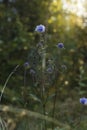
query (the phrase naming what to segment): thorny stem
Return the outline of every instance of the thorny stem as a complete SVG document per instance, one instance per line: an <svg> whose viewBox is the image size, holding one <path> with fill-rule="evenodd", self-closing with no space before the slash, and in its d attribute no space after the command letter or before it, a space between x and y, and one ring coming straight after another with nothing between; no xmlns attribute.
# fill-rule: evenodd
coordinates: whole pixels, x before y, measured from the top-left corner
<svg viewBox="0 0 87 130"><path fill-rule="evenodd" d="M2 98L2 97L7 84L12 75L13 75L19 66L18 64L14 69L9 75L5 83L1 92L0 99L0 103Z"/></svg>
<svg viewBox="0 0 87 130"><path fill-rule="evenodd" d="M42 98L43 102L42 100L43 104L42 102L43 108L43 113L45 116L45 108L44 99L45 87L45 71L44 73L45 69L46 63L45 50L43 50L42 65ZM46 121L44 121L44 130L46 130Z"/></svg>
<svg viewBox="0 0 87 130"><path fill-rule="evenodd" d="M44 42L42 49L41 47L42 51L42 82L41 91L42 103L43 113L45 116L45 110L46 104L45 106L44 101L45 87L45 75L46 61L46 54L45 50L46 52L45 48L45 44ZM46 121L43 121L43 130L44 130L48 129L46 127ZM41 33L40 37L40 41L41 41L45 42Z"/></svg>
<svg viewBox="0 0 87 130"><path fill-rule="evenodd" d="M44 44L41 49L42 51L42 79L41 92L42 102L44 102L44 98L45 84L45 75L44 74L46 63L45 51ZM43 42L44 42L43 35L44 34L40 34L40 41Z"/></svg>

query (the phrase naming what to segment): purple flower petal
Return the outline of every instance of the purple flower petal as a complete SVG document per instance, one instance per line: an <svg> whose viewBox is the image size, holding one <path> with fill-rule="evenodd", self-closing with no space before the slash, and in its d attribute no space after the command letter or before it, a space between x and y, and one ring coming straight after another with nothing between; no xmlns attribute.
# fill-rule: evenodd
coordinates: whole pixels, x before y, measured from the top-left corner
<svg viewBox="0 0 87 130"><path fill-rule="evenodd" d="M24 65L25 68L29 68L29 63L27 62L25 62Z"/></svg>
<svg viewBox="0 0 87 130"><path fill-rule="evenodd" d="M59 48L64 48L64 44L62 43L58 43L57 46Z"/></svg>
<svg viewBox="0 0 87 130"><path fill-rule="evenodd" d="M37 25L35 29L36 32L40 32L41 33L45 32L45 26L41 24L39 25Z"/></svg>
<svg viewBox="0 0 87 130"><path fill-rule="evenodd" d="M80 103L86 105L87 103L87 98L83 97L84 98L80 98Z"/></svg>

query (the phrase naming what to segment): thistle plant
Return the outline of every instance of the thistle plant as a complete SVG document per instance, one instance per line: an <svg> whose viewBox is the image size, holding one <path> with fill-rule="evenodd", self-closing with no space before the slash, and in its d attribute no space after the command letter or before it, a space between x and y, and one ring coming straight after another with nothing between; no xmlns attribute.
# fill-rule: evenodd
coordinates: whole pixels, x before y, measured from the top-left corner
<svg viewBox="0 0 87 130"><path fill-rule="evenodd" d="M63 65L59 64L58 62L60 54L61 49L64 49L64 44L62 43L57 43L56 47L54 44L54 46L57 55L55 57L47 51L49 47L47 41L47 31L45 26L43 25L37 25L34 32L38 34L40 39L38 43L37 43L35 47L33 47L29 53L28 58L28 63L27 61L24 65L26 69L25 68L25 72L27 70L30 74L30 78L31 76L32 83L30 91L29 96L37 102L39 103L40 112L45 115L46 115L47 111L47 104L50 100L52 103L51 98L53 101L53 110L51 111L53 119L55 116L55 111L57 95L57 85L55 85L54 84L58 77L59 71L60 73L60 68L64 68ZM55 92L54 92L50 94L50 89L54 86L55 86ZM47 128L45 120L43 126L43 130L46 130ZM54 129L54 126L52 124L52 130ZM24 79L24 84L27 82L25 80ZM24 78L25 79L26 79L25 76L26 76L25 74Z"/></svg>

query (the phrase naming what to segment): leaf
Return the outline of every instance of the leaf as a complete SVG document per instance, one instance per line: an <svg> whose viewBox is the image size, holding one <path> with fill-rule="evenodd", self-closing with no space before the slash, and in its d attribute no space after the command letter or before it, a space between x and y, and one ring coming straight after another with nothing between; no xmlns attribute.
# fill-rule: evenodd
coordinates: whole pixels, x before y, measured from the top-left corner
<svg viewBox="0 0 87 130"><path fill-rule="evenodd" d="M79 82L79 85L82 87L86 87L86 84L81 82Z"/></svg>
<svg viewBox="0 0 87 130"><path fill-rule="evenodd" d="M41 103L41 101L37 96L33 94L29 94L32 99Z"/></svg>
<svg viewBox="0 0 87 130"><path fill-rule="evenodd" d="M82 80L87 80L87 77L82 77Z"/></svg>
<svg viewBox="0 0 87 130"><path fill-rule="evenodd" d="M80 91L79 94L82 95L86 93L86 91Z"/></svg>

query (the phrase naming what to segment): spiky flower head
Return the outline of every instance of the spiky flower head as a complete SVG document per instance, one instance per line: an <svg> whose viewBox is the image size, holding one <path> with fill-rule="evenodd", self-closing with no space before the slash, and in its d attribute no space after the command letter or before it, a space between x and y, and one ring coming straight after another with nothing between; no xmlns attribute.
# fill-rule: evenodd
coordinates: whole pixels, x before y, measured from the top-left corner
<svg viewBox="0 0 87 130"><path fill-rule="evenodd" d="M62 43L58 43L57 46L59 48L64 48L64 44Z"/></svg>
<svg viewBox="0 0 87 130"><path fill-rule="evenodd" d="M29 62L25 62L24 64L24 68L28 69L30 67Z"/></svg>
<svg viewBox="0 0 87 130"><path fill-rule="evenodd" d="M45 26L41 24L39 25L37 25L35 29L35 31L41 33L45 32Z"/></svg>
<svg viewBox="0 0 87 130"><path fill-rule="evenodd" d="M83 97L84 98L80 98L80 103L86 105L87 105L87 98Z"/></svg>

